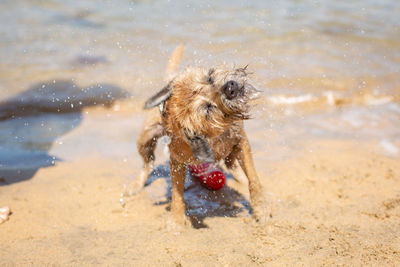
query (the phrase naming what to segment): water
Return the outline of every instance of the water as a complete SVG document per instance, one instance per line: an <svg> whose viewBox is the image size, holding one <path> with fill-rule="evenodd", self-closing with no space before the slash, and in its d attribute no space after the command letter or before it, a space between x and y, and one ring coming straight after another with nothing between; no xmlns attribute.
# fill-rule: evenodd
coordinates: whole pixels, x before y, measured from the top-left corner
<svg viewBox="0 0 400 267"><path fill-rule="evenodd" d="M248 65L254 73L254 84L265 93L255 112L255 118L263 123L249 123L256 151L280 146L291 138L301 135L316 138L362 138L373 141L391 156L397 157L400 146L400 27L400 1L313 1L309 0L259 1L91 1L5 0L0 3L0 166L3 175L11 170L36 169L42 166L49 166L65 158L48 152L60 138L82 124L82 108L95 105L112 105L114 101L123 99L132 103L140 103L164 85L163 74L170 53L178 44L184 44L186 48L182 66ZM111 148L135 140L119 139L113 143L105 138L94 136L98 143L108 143L102 151L107 156L120 154ZM272 139L265 145L264 138L275 130L285 136L278 140ZM129 149L135 149L130 142Z"/></svg>
<svg viewBox="0 0 400 267"><path fill-rule="evenodd" d="M90 1L1 1L1 97L4 98L24 88L16 86L15 80L27 82L27 75L59 75L84 81L109 82L133 85L149 88L154 83L160 83L167 56L177 44L184 43L187 48L183 65L215 65L223 62L240 65L248 64L261 80L261 85L267 87L268 81L282 78L289 87L288 81L299 79L313 79L317 81L324 78L337 80L354 79L378 81L380 91L395 90L399 83L398 77L400 58L400 4L394 1L290 1L171 1L103 1L99 3ZM97 64L76 64L80 57L103 57L102 61Z"/></svg>

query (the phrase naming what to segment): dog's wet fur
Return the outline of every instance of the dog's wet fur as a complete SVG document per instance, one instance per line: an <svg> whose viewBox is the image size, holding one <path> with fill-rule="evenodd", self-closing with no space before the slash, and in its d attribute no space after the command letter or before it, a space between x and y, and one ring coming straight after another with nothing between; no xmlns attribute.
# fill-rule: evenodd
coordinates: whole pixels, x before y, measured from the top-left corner
<svg viewBox="0 0 400 267"><path fill-rule="evenodd" d="M250 118L249 113L251 106L250 102L258 95L258 91L248 82L248 72L247 67L227 69L221 67L208 69L200 68L189 68L173 77L164 88L148 100L145 104L146 109L158 107L151 110L137 141L138 150L144 161L143 169L135 181L135 191L140 190L144 185L152 169L155 158L154 151L157 143L157 139L165 135L170 137L169 149L170 153L170 173L172 185L171 217L173 225L180 226L186 223L183 195L186 168L188 164L197 165L205 162L212 163L223 162L234 175L240 166L248 178L251 204L254 218L259 221L266 219L265 208L265 203L260 182L254 167L250 146L243 127L243 121Z"/></svg>

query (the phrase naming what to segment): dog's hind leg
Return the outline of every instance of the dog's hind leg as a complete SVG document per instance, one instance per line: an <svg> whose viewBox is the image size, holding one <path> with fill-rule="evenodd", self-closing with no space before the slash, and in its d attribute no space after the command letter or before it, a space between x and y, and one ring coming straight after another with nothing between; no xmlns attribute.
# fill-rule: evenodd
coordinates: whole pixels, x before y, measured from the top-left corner
<svg viewBox="0 0 400 267"><path fill-rule="evenodd" d="M164 135L164 129L161 123L161 117L159 112L157 109L153 109L145 121L144 126L138 138L137 144L137 148L139 153L143 160L143 167L140 172L136 179L128 189L127 194L132 195L140 191L144 186L152 170L153 170L155 158L154 151L156 147L158 139Z"/></svg>
<svg viewBox="0 0 400 267"><path fill-rule="evenodd" d="M224 165L221 165L226 168L224 170L230 173L236 181L243 184L248 183L248 180L246 175L240 165L238 159L237 160L238 155L237 153L238 149L233 149L232 153L227 156L223 161Z"/></svg>

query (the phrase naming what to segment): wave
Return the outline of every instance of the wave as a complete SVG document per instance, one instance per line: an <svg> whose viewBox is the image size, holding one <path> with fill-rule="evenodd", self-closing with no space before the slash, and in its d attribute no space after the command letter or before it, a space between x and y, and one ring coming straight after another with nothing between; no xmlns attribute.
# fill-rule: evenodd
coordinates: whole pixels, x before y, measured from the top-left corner
<svg viewBox="0 0 400 267"><path fill-rule="evenodd" d="M392 95L376 94L368 92L357 93L350 95L346 95L331 91L327 91L319 95L309 93L301 95L288 95L282 94L266 96L265 100L268 104L288 106L291 105L307 104L312 105L338 106L351 105L363 105L367 106L382 105L394 102L399 102L400 98L400 95Z"/></svg>

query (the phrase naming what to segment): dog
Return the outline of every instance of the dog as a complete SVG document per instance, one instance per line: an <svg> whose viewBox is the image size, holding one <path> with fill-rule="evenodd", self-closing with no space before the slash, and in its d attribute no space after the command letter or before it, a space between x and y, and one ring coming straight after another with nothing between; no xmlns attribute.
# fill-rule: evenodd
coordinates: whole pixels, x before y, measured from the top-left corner
<svg viewBox="0 0 400 267"><path fill-rule="evenodd" d="M197 165L203 163L215 164L222 161L228 169L234 173L241 167L248 180L251 206L253 211L253 217L258 221L266 220L265 205L262 187L254 166L250 145L243 126L243 121L249 119L250 103L260 93L248 81L247 66L242 68L235 68L227 69L222 67L210 68L188 68L184 71L173 76L159 92L146 101L144 109L152 109L144 125L137 142L138 151L143 160L144 165L135 182L136 191L140 190L144 185L152 170L155 157L154 153L159 137L169 136L170 166L170 174L172 186L171 219L178 226L186 225L185 206L183 197L185 176L187 165ZM169 69L176 68L183 52L183 47L177 47L170 60Z"/></svg>

